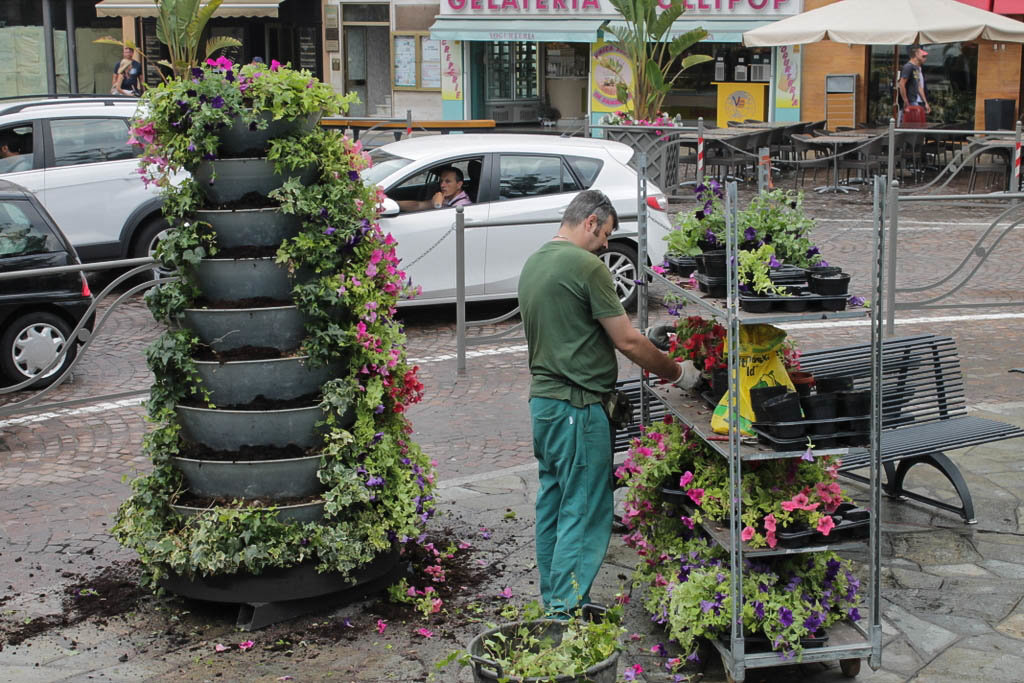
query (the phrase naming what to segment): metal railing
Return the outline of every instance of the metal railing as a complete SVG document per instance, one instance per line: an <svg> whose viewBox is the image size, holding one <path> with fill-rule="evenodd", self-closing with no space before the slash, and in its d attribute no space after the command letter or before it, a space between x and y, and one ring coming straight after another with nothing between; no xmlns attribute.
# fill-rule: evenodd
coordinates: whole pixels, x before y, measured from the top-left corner
<svg viewBox="0 0 1024 683"><path fill-rule="evenodd" d="M60 374L52 384L23 399L0 405L0 417L48 412L80 405L99 403L149 394L149 388L42 404L43 399L55 391L81 362L109 318L123 302L154 285L152 280L133 285L122 291L95 321L90 330L87 326L103 302L125 283L139 275L151 273L156 262L150 257L94 263L24 270L0 273L0 281L13 280L75 272L90 272L129 269L115 278L95 296L89 308L69 334L63 349L36 377L29 378L8 387L0 387L0 396L31 388L39 378L62 364L67 353L77 344L81 344L72 361ZM176 276L162 278L161 283L175 280Z"/></svg>

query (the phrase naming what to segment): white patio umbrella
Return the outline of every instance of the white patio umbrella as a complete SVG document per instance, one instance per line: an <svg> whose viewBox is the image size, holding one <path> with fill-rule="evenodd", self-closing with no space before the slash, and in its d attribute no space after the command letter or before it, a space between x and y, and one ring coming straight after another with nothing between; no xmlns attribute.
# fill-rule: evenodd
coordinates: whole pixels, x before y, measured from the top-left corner
<svg viewBox="0 0 1024 683"><path fill-rule="evenodd" d="M832 4L789 17L743 33L744 45L752 47L799 45L827 40L841 43L863 45L899 45L962 42L980 39L1002 42L1024 43L1024 22L1019 21L953 0L841 0Z"/></svg>

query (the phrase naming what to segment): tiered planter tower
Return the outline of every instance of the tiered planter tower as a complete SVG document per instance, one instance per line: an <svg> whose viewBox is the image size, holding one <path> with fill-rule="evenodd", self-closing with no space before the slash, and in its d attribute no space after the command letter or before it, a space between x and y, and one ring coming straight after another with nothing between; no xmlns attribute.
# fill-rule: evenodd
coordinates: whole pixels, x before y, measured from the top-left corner
<svg viewBox="0 0 1024 683"><path fill-rule="evenodd" d="M422 389L404 358L404 338L391 315L404 282L390 237L383 236L375 222L376 189L364 187L357 173L369 160L350 140L317 128L318 110L275 119L266 111L238 109L229 122L213 125L218 151L181 162L193 179L165 185L165 215L175 229L160 251L165 264L179 269L180 279L155 286L146 297L156 317L168 323L169 331L146 352L156 379L149 404L149 419L157 425L143 443L155 469L132 484L136 493L121 506L115 531L120 541L139 552L150 582L187 597L240 605L239 625L252 629L348 598L389 582L398 562L401 542L415 534L432 510L430 463L406 436L410 429L403 412ZM153 131L149 157L174 149L210 101L209 97L194 104L180 100L181 118L137 119L136 134ZM223 61L193 72L197 82L224 79L220 87L258 83L259 74Z"/></svg>

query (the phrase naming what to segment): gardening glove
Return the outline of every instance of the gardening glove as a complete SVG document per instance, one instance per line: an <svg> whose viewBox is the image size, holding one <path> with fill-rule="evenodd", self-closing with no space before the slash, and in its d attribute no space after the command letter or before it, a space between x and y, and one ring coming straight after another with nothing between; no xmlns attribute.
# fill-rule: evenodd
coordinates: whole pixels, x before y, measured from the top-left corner
<svg viewBox="0 0 1024 683"><path fill-rule="evenodd" d="M702 374L694 364L692 360L685 360L680 365L682 371L678 379L672 382L673 385L687 391L696 388L700 383L702 379Z"/></svg>
<svg viewBox="0 0 1024 683"><path fill-rule="evenodd" d="M645 335L652 343L655 347L662 351L668 351L670 347L670 341L669 334L675 332L675 327L671 325L660 325L649 327L645 330Z"/></svg>

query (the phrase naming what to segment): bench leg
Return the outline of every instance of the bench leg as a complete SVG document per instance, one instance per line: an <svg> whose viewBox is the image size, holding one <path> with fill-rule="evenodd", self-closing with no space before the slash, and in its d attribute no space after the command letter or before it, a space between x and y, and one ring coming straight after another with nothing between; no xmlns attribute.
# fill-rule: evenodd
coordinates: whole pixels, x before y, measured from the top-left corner
<svg viewBox="0 0 1024 683"><path fill-rule="evenodd" d="M895 479L889 479L889 488L898 495L934 506L960 515L967 524L976 524L973 501L967 485L959 469L944 453L938 452L900 460L895 474ZM910 469L917 464L930 465L939 471L950 483L958 494L962 505L959 507L904 490L903 483Z"/></svg>

